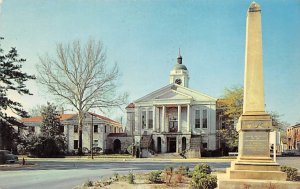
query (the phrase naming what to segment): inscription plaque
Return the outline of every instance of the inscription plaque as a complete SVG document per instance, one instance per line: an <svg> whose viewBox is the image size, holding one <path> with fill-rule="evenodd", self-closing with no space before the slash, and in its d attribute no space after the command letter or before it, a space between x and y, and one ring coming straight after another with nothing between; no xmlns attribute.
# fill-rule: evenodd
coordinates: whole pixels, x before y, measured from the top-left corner
<svg viewBox="0 0 300 189"><path fill-rule="evenodd" d="M269 133L267 132L261 132L249 131L251 132L246 132L240 133L242 138L244 138L241 140L242 144L242 149L240 149L243 155L250 156L265 156L269 154Z"/></svg>

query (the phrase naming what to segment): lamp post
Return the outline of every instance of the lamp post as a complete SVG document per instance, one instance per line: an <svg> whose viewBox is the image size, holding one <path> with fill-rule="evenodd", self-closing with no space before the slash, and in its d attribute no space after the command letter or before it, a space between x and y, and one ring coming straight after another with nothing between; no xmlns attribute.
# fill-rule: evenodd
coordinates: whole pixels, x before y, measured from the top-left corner
<svg viewBox="0 0 300 189"><path fill-rule="evenodd" d="M93 118L94 116L92 112L91 116L92 116L91 126L90 133L90 137L91 141L90 139L91 153L91 158L94 159L93 154L93 129L94 127L93 122Z"/></svg>

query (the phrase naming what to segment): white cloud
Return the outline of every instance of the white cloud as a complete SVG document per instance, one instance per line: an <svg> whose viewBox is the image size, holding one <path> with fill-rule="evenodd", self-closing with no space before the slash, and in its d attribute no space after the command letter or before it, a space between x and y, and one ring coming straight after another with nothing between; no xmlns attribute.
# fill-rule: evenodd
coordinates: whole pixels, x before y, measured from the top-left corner
<svg viewBox="0 0 300 189"><path fill-rule="evenodd" d="M0 6L3 2L3 0L0 0Z"/></svg>

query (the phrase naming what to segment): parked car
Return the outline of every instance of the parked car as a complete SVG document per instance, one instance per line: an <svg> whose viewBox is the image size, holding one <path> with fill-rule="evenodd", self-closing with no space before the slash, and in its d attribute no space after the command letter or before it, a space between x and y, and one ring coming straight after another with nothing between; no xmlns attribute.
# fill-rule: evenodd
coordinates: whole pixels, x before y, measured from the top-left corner
<svg viewBox="0 0 300 189"><path fill-rule="evenodd" d="M282 156L295 156L296 155L295 151L283 151L282 154Z"/></svg>
<svg viewBox="0 0 300 189"><path fill-rule="evenodd" d="M11 151L5 150L0 150L0 161L3 161L1 162L0 163L13 163L18 162L18 157L10 152Z"/></svg>

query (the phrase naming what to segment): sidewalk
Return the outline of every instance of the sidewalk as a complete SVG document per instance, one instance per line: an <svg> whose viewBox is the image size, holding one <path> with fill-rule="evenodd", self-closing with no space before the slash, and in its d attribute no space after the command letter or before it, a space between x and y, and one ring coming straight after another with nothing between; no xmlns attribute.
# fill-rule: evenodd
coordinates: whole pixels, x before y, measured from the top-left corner
<svg viewBox="0 0 300 189"><path fill-rule="evenodd" d="M0 170L3 171L9 170L13 170L21 168L31 168L37 165L33 164L31 164L31 163L23 165L19 163L15 163L13 164L4 164L0 165Z"/></svg>
<svg viewBox="0 0 300 189"><path fill-rule="evenodd" d="M37 158L25 157L26 162L27 161L88 161L109 162L126 162L124 161L131 162L181 162L230 162L234 160L236 159L234 158L223 157L215 158L201 158L181 159L176 159L156 158L135 158L131 156L116 156L118 157L109 156L111 157L95 156L93 160L90 156L67 156L63 158Z"/></svg>

